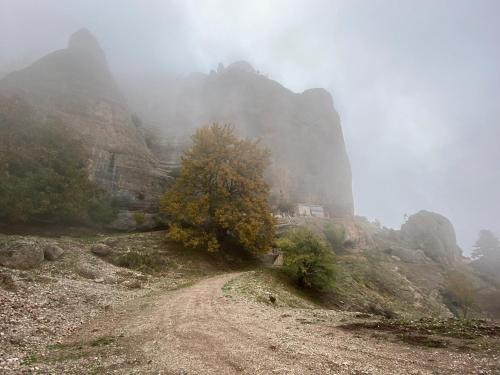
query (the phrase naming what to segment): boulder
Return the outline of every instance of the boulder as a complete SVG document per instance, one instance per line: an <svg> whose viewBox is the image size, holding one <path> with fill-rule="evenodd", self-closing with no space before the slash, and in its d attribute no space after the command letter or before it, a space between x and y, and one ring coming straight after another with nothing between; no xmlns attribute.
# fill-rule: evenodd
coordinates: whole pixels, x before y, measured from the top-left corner
<svg viewBox="0 0 500 375"><path fill-rule="evenodd" d="M102 256L106 256L110 254L112 250L111 247L105 244L101 243L100 243L92 246L91 250L95 255Z"/></svg>
<svg viewBox="0 0 500 375"><path fill-rule="evenodd" d="M44 261L44 252L42 244L32 239L24 238L17 238L15 239L11 239L0 244L0 265L11 268L22 269L29 269L37 266Z"/></svg>
<svg viewBox="0 0 500 375"><path fill-rule="evenodd" d="M401 233L404 239L409 243L412 248L423 251L426 256L446 267L451 267L457 264L461 259L462 252L458 245L457 246L455 231L453 226L447 218L436 213L423 210L411 216L410 216L406 223L401 226Z"/></svg>
<svg viewBox="0 0 500 375"><path fill-rule="evenodd" d="M46 244L43 248L44 255L44 259L49 261L53 261L59 258L64 252L64 250L60 247L54 244Z"/></svg>

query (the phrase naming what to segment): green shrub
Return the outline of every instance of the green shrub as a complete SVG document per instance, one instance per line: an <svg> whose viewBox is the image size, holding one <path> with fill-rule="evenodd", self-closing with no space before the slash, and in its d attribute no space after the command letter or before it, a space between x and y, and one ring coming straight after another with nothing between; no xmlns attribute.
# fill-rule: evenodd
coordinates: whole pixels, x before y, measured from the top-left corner
<svg viewBox="0 0 500 375"><path fill-rule="evenodd" d="M327 243L333 251L341 251L345 246L346 241L345 239L346 237L345 228L342 226L329 223L324 226L323 232Z"/></svg>
<svg viewBox="0 0 500 375"><path fill-rule="evenodd" d="M88 178L85 162L85 152L82 146L59 120L52 118L39 118L28 105L17 99L0 97L0 222L9 223L58 223L87 222L92 215L107 220L112 213L108 211L105 216L101 210L107 210L105 193Z"/></svg>
<svg viewBox="0 0 500 375"><path fill-rule="evenodd" d="M140 226L144 224L145 220L145 214L142 212L135 212L133 215L133 217L135 221L136 225Z"/></svg>
<svg viewBox="0 0 500 375"><path fill-rule="evenodd" d="M118 209L115 201L104 191L100 190L94 195L89 204L88 211L88 215L90 220L98 224L104 224L109 223L115 219L118 213Z"/></svg>
<svg viewBox="0 0 500 375"><path fill-rule="evenodd" d="M118 266L137 270L149 273L153 273L165 271L170 265L168 261L162 254L157 251L130 251L125 253L116 255L110 259L112 263Z"/></svg>
<svg viewBox="0 0 500 375"><path fill-rule="evenodd" d="M323 291L330 290L333 286L335 278L334 259L332 252L327 247L314 233L307 229L303 228L298 228L287 233L282 239L278 240L278 245L284 253L284 261L283 270L299 287L319 291Z"/></svg>

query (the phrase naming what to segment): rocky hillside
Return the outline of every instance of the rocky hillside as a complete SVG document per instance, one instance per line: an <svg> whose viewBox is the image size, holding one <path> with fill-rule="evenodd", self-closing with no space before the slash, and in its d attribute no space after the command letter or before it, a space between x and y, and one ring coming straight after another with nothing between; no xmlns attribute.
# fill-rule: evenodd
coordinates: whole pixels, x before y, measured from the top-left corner
<svg viewBox="0 0 500 375"><path fill-rule="evenodd" d="M435 315L444 316L453 314L461 316L458 300L450 293L449 276L458 273L463 283L459 286L464 290L470 290L473 295L472 302L474 313L478 316L500 317L500 307L496 301L500 300L500 283L494 281L487 272L482 271L462 255L462 251L457 244L454 227L448 219L436 213L423 210L407 218L407 222L403 224L400 230L382 228L361 218L356 219L354 224L357 228L358 237L350 238L354 244L354 248L347 249L345 255L338 259L343 266L343 276L338 287L339 295L350 304L359 308L359 301L368 302L380 309L395 312L399 314ZM362 249L356 244L369 244Z"/></svg>
<svg viewBox="0 0 500 375"><path fill-rule="evenodd" d="M336 249L337 275L335 291L332 295L326 295L324 303L332 307L350 310L373 312L391 317L396 316L411 318L426 316L461 316L461 309L455 295L450 294L449 276L457 273L464 282L461 286L473 294L472 316L500 318L500 284L490 271L498 269L497 263L490 268L480 267L478 261L470 263L468 258L463 257L462 251L457 244L454 227L448 219L438 213L422 210L408 218L399 230L386 228L361 217L349 219L325 219L309 217L300 217L292 218L284 230L298 226L305 226L324 238L327 242L325 228L332 225L345 228L344 247Z"/></svg>
<svg viewBox="0 0 500 375"><path fill-rule="evenodd" d="M193 129L212 122L233 123L241 135L261 138L264 144L271 149L274 162L268 174L275 196L283 195L290 200L324 204L334 217L353 216L352 180L349 160L346 151L339 117L329 93L323 89L313 89L295 93L261 74L246 62L236 62L225 68L220 65L217 72L213 71L209 74L193 74L186 78L156 78L127 84L126 89L131 105L144 121L154 127L155 134L154 139L161 139L168 135L167 139L176 140L175 144L165 143L172 149L181 146ZM178 153L163 153L171 164L178 160Z"/></svg>
<svg viewBox="0 0 500 375"><path fill-rule="evenodd" d="M277 368L288 373L339 373L346 374L427 373L454 374L458 372L492 374L498 373L500 327L490 321L414 320L420 315L452 316L436 292L436 279L426 279L430 274L439 279L440 265L428 258L416 264L383 253L344 254L338 256L338 293L336 301L345 311L324 309L304 294L287 284L277 270L261 269L245 272L255 264L212 254L186 250L164 241L164 232L86 237L45 238L30 236L0 236L0 373L80 374L85 373L158 373L167 369L172 373L204 373L206 368L217 368L220 373L233 373L235 368L248 373L271 373ZM397 315L411 320L385 319Z"/></svg>
<svg viewBox="0 0 500 375"><path fill-rule="evenodd" d="M53 238L30 236L10 236L0 235L0 373L53 373L78 374L91 372L87 359L77 369L70 367L59 368L72 359L83 357L83 351L73 358L41 359L48 354L64 347L63 340L74 336L81 327L99 316L105 317L116 311L123 311L130 301L170 290L174 290L190 284L205 276L223 272L225 263L165 245L163 232L128 235ZM97 341L88 347L98 349L104 343ZM43 367L39 362L48 362Z"/></svg>
<svg viewBox="0 0 500 375"><path fill-rule="evenodd" d="M67 48L50 53L26 68L9 74L0 81L0 95L21 97L31 105L43 116L53 116L72 131L75 137L82 140L87 153L88 168L90 177L107 190L119 201L122 207L131 209L154 210L157 204L158 195L163 191L166 177L155 158L148 148L141 133L134 123L126 103L116 84L107 64L105 55L94 36L87 30L83 29L70 36Z"/></svg>

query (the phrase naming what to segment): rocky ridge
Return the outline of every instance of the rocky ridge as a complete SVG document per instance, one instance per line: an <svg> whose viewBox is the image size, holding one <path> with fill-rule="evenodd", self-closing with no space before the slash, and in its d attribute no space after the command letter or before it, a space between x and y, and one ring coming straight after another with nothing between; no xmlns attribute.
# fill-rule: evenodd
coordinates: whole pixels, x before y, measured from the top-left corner
<svg viewBox="0 0 500 375"><path fill-rule="evenodd" d="M94 36L85 28L73 34L69 40L67 48L50 53L26 68L9 74L0 81L0 94L21 97L38 111L40 116L54 117L74 134L75 138L81 140L85 148L90 178L111 193L122 208L149 211L156 210L159 195L164 191L167 175L160 167L158 162L147 146L143 136L134 123L126 102L109 70L105 55Z"/></svg>

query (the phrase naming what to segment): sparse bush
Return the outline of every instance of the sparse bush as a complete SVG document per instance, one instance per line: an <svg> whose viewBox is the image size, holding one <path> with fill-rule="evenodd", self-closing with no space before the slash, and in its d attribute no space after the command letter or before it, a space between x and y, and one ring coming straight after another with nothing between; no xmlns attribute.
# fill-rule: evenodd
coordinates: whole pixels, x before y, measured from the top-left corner
<svg viewBox="0 0 500 375"><path fill-rule="evenodd" d="M118 208L116 203L109 194L102 190L98 190L92 198L89 203L88 216L92 222L99 224L105 224L109 223L114 220L117 216L118 212Z"/></svg>
<svg viewBox="0 0 500 375"><path fill-rule="evenodd" d="M344 248L346 235L344 226L337 225L330 223L327 224L325 224L323 231L326 240L331 249L336 252L340 251Z"/></svg>
<svg viewBox="0 0 500 375"><path fill-rule="evenodd" d="M469 313L475 302L475 292L471 282L468 276L464 273L457 271L453 271L447 274L447 291L449 294L449 298L453 307L458 308L461 312L464 319L468 318Z"/></svg>
<svg viewBox="0 0 500 375"><path fill-rule="evenodd" d="M122 254L118 254L110 259L111 262L117 266L124 267L149 273L152 273L164 271L169 265L168 260L157 251L130 251Z"/></svg>
<svg viewBox="0 0 500 375"><path fill-rule="evenodd" d="M333 287L335 277L334 260L333 254L321 240L313 233L309 230L304 228L298 228L287 233L286 236L278 241L278 245L284 253L284 260L283 271L300 287L320 291L326 291Z"/></svg>
<svg viewBox="0 0 500 375"><path fill-rule="evenodd" d="M140 226L144 224L145 220L145 214L142 212L135 212L133 215L134 220L136 224L136 225Z"/></svg>

